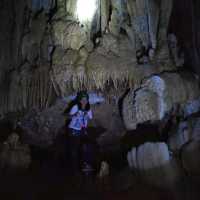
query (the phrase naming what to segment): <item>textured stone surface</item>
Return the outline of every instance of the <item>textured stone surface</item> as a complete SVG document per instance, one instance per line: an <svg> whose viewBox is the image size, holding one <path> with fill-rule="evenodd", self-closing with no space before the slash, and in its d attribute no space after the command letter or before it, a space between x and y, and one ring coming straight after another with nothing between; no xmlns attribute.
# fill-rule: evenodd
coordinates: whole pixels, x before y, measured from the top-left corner
<svg viewBox="0 0 200 200"><path fill-rule="evenodd" d="M67 127L65 127L65 115L64 117L63 112L66 107L65 101L60 100L53 106L42 111L37 110L33 110L26 115L20 120L18 124L22 128L23 132L23 140L28 144L37 146L42 147L47 147L51 145L52 145L58 134L63 134L62 130L64 126L66 131L67 131Z"/></svg>
<svg viewBox="0 0 200 200"><path fill-rule="evenodd" d="M102 103L102 104L92 107L93 112L94 116L92 124L91 123L92 126L101 127L105 129L103 133L100 134L97 140L98 144L102 147L105 146L105 148L110 148L110 145L112 145L112 143L117 143L122 136L124 135L125 131L123 123L121 118L120 117L117 105L113 103ZM106 149L102 149L103 151Z"/></svg>
<svg viewBox="0 0 200 200"><path fill-rule="evenodd" d="M0 167L4 169L27 169L29 166L31 162L31 158L29 146L21 143L19 140L19 136L15 133L12 133L4 143L0 153Z"/></svg>
<svg viewBox="0 0 200 200"><path fill-rule="evenodd" d="M180 177L180 172L178 166L170 155L169 152L167 145L164 143L144 143L146 144L140 146L136 149L137 148L132 148L132 150L128 152L127 157L129 164L130 168L136 172L140 178L152 185L159 187L170 187L178 181Z"/></svg>
<svg viewBox="0 0 200 200"><path fill-rule="evenodd" d="M198 79L196 79L194 75L190 74L186 74L182 73L183 74L171 73L164 73L159 76L153 76L143 81L143 83L139 89L133 90L125 97L123 105L123 116L126 128L131 130L136 128L137 124L146 122L150 121L155 122L163 119L166 114L176 105L179 104L183 110L188 103L198 99L199 92Z"/></svg>
<svg viewBox="0 0 200 200"><path fill-rule="evenodd" d="M169 133L170 136L168 142L170 150L176 151L180 150L183 146L184 145L189 142L195 140L193 141L198 141L200 138L200 118L196 117L192 118L190 118L186 121L181 122L176 129Z"/></svg>
<svg viewBox="0 0 200 200"><path fill-rule="evenodd" d="M87 41L87 37L86 33L83 28L80 27L78 23L74 22L67 23L66 21L56 21L53 25L54 40L54 44L62 46L63 49L69 49L78 50L83 46L84 46Z"/></svg>
<svg viewBox="0 0 200 200"><path fill-rule="evenodd" d="M159 5L154 1L126 1L122 0L112 1L95 1L97 8L90 25L82 23L77 17L77 5L78 1L73 0L30 0L26 2L20 0L11 4L2 4L1 18L6 20L1 22L6 25L0 31L1 44L3 48L1 60L0 81L4 81L5 84L0 87L1 98L0 99L0 106L2 114L12 111L21 110L25 107L40 106L41 96L49 93L45 86L44 82L48 83L53 89L58 96L63 96L71 91L84 88L93 89L105 89L108 84L115 89L121 87L133 87L138 86L143 78L154 73L159 73L164 70L174 70L175 68L169 61L171 57L156 58L150 62L147 54L146 65L138 65L136 55L137 50L141 50L142 46L147 49L152 47L159 50L160 46L158 40L166 41L167 37L166 32L168 25L170 10L170 3L166 5L164 0L160 1ZM22 96L17 100L11 100L13 91L20 91L23 90ZM40 74L41 70L46 72L37 79L35 74ZM26 71L28 78L26 78L20 73ZM17 101L20 106L13 106ZM27 91L35 91L33 92L25 92L25 87ZM145 22L140 24L140 19ZM50 96L48 100L54 100ZM157 37L154 32L158 32ZM36 96L35 100L32 96ZM46 91L45 94L41 91ZM47 82L51 80L52 83Z"/></svg>

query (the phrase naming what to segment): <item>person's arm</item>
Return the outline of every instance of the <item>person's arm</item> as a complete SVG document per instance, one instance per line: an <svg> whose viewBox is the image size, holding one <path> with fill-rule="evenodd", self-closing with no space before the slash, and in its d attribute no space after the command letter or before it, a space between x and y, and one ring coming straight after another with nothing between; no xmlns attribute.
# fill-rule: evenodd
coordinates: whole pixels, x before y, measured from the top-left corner
<svg viewBox="0 0 200 200"><path fill-rule="evenodd" d="M92 119L93 118L92 111L90 109L87 113L88 119Z"/></svg>
<svg viewBox="0 0 200 200"><path fill-rule="evenodd" d="M78 106L76 105L74 105L71 109L69 113L70 116L73 116L77 114L78 112Z"/></svg>

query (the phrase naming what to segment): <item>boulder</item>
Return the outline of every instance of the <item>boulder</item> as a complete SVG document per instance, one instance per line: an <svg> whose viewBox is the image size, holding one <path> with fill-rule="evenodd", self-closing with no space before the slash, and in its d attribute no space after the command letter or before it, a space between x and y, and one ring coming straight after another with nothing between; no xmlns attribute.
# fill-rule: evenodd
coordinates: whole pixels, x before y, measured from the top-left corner
<svg viewBox="0 0 200 200"><path fill-rule="evenodd" d="M31 162L31 158L29 146L25 144L20 143L19 138L19 137L16 133L12 133L8 138L6 142L4 142L1 153L0 154L0 165L2 169L8 168L9 169L27 169L29 166Z"/></svg>
<svg viewBox="0 0 200 200"><path fill-rule="evenodd" d="M54 141L58 135L58 134L62 134L64 133L60 133L64 126L64 130L67 131L67 127L65 125L65 116L63 116L63 112L66 107L66 102L61 100L58 100L55 104L55 105L41 111L34 109L33 109L28 113L20 120L19 125L23 131L23 136L22 134L23 141L30 145L36 146L38 147L45 148L50 146L53 145Z"/></svg>
<svg viewBox="0 0 200 200"><path fill-rule="evenodd" d="M124 122L127 129L130 130L136 129L137 124L141 124L147 122L154 122L158 121L163 120L166 115L170 113L170 112L176 105L180 105L181 108L184 112L185 107L191 102L197 100L200 93L198 83L198 79L193 74L185 73L164 73L160 75L154 75L149 78L144 80L143 83L140 87L130 91L124 99L123 104L123 110L122 108Z"/></svg>
<svg viewBox="0 0 200 200"><path fill-rule="evenodd" d="M200 138L200 118L198 117L192 117L187 120L180 123L177 128L175 126L173 131L169 133L170 136L168 140L168 143L170 150L175 151L179 151L182 147L185 144L192 140L198 141Z"/></svg>
<svg viewBox="0 0 200 200"><path fill-rule="evenodd" d="M98 136L97 140L98 144L99 144L103 151L105 151L106 148L111 148L111 145L115 143L119 142L119 140L123 135L125 132L125 131L122 120L121 120L119 112L117 107L118 106L113 103L101 103L103 104L93 106L92 109L94 114L93 119L91 123L91 126L93 123L93 126L97 127L101 127L105 130Z"/></svg>
<svg viewBox="0 0 200 200"><path fill-rule="evenodd" d="M53 32L54 44L62 46L63 49L69 49L78 50L88 42L87 34L86 33L84 29L76 22L68 22L61 20L53 22Z"/></svg>
<svg viewBox="0 0 200 200"><path fill-rule="evenodd" d="M132 150L128 152L127 157L129 165L129 166L138 176L138 177L149 184L159 187L167 187L165 188L172 187L179 179L181 174L177 164L170 154L167 145L164 143L152 143L148 142L136 148L132 148Z"/></svg>

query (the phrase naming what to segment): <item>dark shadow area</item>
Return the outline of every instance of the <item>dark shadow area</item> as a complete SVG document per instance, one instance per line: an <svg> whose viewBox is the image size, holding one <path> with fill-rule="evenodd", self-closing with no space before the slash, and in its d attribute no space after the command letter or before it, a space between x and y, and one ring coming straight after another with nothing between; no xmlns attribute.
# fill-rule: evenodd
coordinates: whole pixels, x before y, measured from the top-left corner
<svg viewBox="0 0 200 200"><path fill-rule="evenodd" d="M200 61L200 53L199 49L200 44L199 33L200 33L199 29L200 13L198 9L200 5L200 2L197 0L175 0L177 1L173 1L173 8L168 31L170 33L174 33L176 36L178 40L178 45L183 52L184 52L185 62L185 67L197 73L198 74L200 74L200 67L199 69Z"/></svg>

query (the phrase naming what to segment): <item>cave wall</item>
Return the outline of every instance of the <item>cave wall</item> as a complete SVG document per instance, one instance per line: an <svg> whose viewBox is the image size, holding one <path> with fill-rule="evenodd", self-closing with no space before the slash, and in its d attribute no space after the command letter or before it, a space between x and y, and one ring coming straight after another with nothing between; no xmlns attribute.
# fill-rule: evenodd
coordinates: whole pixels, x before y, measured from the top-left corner
<svg viewBox="0 0 200 200"><path fill-rule="evenodd" d="M0 73L0 91L1 95L0 102L0 113L2 114L10 112L22 111L34 107L46 107L52 98L54 93L52 85L48 73L49 73L50 61L48 58L48 46L50 42L48 41L48 33L44 35L44 32L48 32L48 21L49 17L45 11L38 17L34 9L36 5L34 1L14 1L2 1L0 6L1 12L1 18L0 22L1 26L0 31L1 45L0 56L1 54ZM40 11L44 6L42 3L38 4Z"/></svg>
<svg viewBox="0 0 200 200"><path fill-rule="evenodd" d="M200 62L200 58L199 45L200 47L199 23L200 15L198 9L200 5L200 2L196 0L187 1L187 0L177 0L173 2L173 7L172 14L169 27L169 32L175 33L178 39L178 42L185 56L185 64L187 68L191 69L197 73L199 74L200 72L199 66Z"/></svg>
<svg viewBox="0 0 200 200"><path fill-rule="evenodd" d="M180 63L177 65L179 57L179 45L185 54L185 66L198 73L198 13L196 9L199 3L195 1L181 3L177 1L155 0L130 1L120 0L114 1L96 0L96 12L92 20L88 22L81 21L76 15L76 5L77 1L69 0L40 0L14 1L2 1L0 5L1 14L0 23L1 52L0 73L0 112L2 116L7 113L27 110L33 108L43 108L48 107L55 99L55 97L64 97L74 91L85 89L99 91L103 91L110 99L113 96L112 89L114 90L114 98L118 99L129 89L135 92L140 89L146 78L153 77L153 75L171 71L176 72L184 69ZM175 41L170 44L167 34L172 33L176 35L178 40L178 47ZM184 11L189 9L189 13Z"/></svg>
<svg viewBox="0 0 200 200"><path fill-rule="evenodd" d="M104 90L108 83L117 88L127 86L132 87L135 85L139 85L142 78L153 73L158 73L164 70L173 70L174 66L170 58L167 42L167 29L172 6L172 1L158 0L160 1L126 1L122 0L112 1L106 1L102 0L95 1L97 6L95 15L89 23L76 18L76 1L67 0L38 0L16 1L13 0L8 2L2 1L0 6L1 12L1 16L0 20L1 26L0 36L1 40L0 89L1 96L0 101L0 107L1 113L13 112L28 109L34 107L38 107L42 108L46 107L53 101L55 94L58 96L65 96L72 90L76 90L84 88L91 90L101 89ZM148 73L143 64L150 65ZM140 68L136 67L141 64Z"/></svg>

